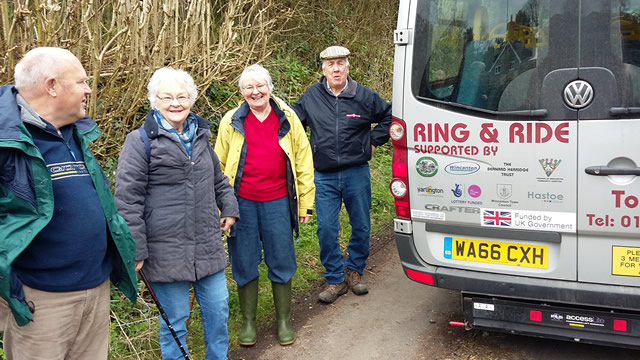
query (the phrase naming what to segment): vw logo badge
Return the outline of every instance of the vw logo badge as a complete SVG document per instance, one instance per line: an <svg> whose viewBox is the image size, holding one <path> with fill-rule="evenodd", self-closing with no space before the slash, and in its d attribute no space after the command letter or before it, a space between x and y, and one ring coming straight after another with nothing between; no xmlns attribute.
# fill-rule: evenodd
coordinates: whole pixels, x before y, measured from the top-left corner
<svg viewBox="0 0 640 360"><path fill-rule="evenodd" d="M564 92L564 100L567 105L572 108L576 109L580 109L584 108L590 104L594 98L594 94L592 86L588 82L581 80L575 80L570 83L565 87Z"/></svg>

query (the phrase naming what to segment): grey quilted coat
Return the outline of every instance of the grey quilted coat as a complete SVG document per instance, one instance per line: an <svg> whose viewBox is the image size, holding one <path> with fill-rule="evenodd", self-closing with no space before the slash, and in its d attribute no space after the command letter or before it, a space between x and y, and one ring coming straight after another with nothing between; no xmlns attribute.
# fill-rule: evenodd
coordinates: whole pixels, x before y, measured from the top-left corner
<svg viewBox="0 0 640 360"><path fill-rule="evenodd" d="M148 162L146 148L139 131L133 131L127 135L119 158L116 175L115 198L119 213L126 221L136 242L136 261L145 260L143 269L148 279L153 282L195 281L224 269L227 263L226 256L221 238L220 217L239 217L239 211L233 188L221 170L219 161L209 142L211 123L204 118L198 117L198 129L193 142L191 160L177 137L158 126L151 112L146 117L143 126L149 138L150 157Z"/></svg>

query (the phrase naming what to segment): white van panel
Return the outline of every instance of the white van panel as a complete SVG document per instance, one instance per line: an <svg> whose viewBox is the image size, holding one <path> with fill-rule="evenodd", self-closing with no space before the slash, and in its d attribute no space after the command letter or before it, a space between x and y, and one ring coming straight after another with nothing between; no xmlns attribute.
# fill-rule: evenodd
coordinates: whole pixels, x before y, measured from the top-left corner
<svg viewBox="0 0 640 360"><path fill-rule="evenodd" d="M638 200L640 196L640 183L635 175L621 175L599 176L587 174L584 169L595 166L623 169L637 169L640 165L640 156L638 134L640 134L640 120L591 120L580 122L579 131L578 194L578 228L579 236L578 257L579 261L578 280L598 283L640 286L640 240L638 236L640 229L640 209Z"/></svg>
<svg viewBox="0 0 640 360"><path fill-rule="evenodd" d="M402 117L407 125L407 138L410 200L416 249L423 260L434 266L447 266L499 273L544 277L551 279L576 279L576 212L577 122L569 120L554 121L490 120L448 110L419 100L412 94L410 86L404 86ZM561 234L559 243L533 242L476 236L470 239L512 244L524 244L548 246L548 267L543 269L483 262L445 259L444 242L446 237L456 237L455 233L426 233L425 220L481 228L488 227L498 232L502 229L520 229L553 231ZM414 46L406 45L404 83L411 84L411 72ZM411 3L411 12L415 14L416 2ZM414 23L409 23L409 30L413 29Z"/></svg>

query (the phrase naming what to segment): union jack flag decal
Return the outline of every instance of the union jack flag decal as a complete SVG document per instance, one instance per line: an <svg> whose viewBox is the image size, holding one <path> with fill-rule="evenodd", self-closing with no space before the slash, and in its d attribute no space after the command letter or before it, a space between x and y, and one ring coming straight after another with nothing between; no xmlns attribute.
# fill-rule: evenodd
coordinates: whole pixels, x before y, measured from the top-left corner
<svg viewBox="0 0 640 360"><path fill-rule="evenodd" d="M512 215L510 211L483 210L483 225L488 226L512 226Z"/></svg>

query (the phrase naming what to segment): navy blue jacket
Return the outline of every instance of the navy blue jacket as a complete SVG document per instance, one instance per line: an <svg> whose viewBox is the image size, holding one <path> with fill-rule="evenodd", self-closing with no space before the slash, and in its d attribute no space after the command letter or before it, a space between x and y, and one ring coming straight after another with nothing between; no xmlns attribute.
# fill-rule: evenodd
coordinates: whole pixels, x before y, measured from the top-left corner
<svg viewBox="0 0 640 360"><path fill-rule="evenodd" d="M371 145L378 146L383 145L389 138L388 130L391 122L391 104L380 97L377 93L348 77L348 87L336 97L327 86L327 79L323 76L320 80L309 88L293 106L303 125L308 126L311 130L310 142L312 147L314 164L315 169L322 172L338 171L354 166L366 164L371 158ZM372 130L372 124L377 124Z"/></svg>

